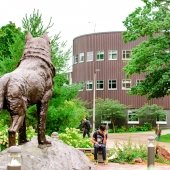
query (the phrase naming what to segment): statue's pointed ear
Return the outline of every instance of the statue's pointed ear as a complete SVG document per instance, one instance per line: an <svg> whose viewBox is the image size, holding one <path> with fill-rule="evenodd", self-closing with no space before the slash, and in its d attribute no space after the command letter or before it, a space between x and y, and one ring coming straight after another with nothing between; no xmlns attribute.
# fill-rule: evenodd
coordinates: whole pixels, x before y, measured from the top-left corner
<svg viewBox="0 0 170 170"><path fill-rule="evenodd" d="M50 41L49 37L48 37L47 33L44 33L42 36L42 38L48 41Z"/></svg>
<svg viewBox="0 0 170 170"><path fill-rule="evenodd" d="M30 32L28 32L26 36L26 41L31 40L29 39L33 38Z"/></svg>

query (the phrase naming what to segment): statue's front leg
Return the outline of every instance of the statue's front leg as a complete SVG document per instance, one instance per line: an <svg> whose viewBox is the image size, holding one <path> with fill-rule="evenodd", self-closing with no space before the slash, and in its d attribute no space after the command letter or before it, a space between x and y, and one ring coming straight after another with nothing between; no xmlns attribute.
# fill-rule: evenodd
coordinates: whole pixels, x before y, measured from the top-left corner
<svg viewBox="0 0 170 170"><path fill-rule="evenodd" d="M38 119L38 143L40 148L43 148L47 146L51 146L51 142L46 140L45 132L46 126L46 115L48 104L46 103L41 104L43 103L37 105Z"/></svg>

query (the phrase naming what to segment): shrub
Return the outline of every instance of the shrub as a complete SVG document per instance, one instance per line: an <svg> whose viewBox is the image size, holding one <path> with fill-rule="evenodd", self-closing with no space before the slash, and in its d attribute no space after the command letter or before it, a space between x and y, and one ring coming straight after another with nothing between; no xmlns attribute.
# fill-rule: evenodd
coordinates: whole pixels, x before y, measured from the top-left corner
<svg viewBox="0 0 170 170"><path fill-rule="evenodd" d="M3 149L7 148L8 144L8 126L6 125L4 126L0 125L0 151L5 150Z"/></svg>
<svg viewBox="0 0 170 170"><path fill-rule="evenodd" d="M147 150L146 146L142 145L136 145L132 144L129 140L127 143L119 144L117 143L114 148L111 149L109 153L109 155L110 159L108 159L112 162L123 163L133 163L133 160L136 158L142 158L140 159L146 160L147 156ZM114 158L111 157L114 155Z"/></svg>
<svg viewBox="0 0 170 170"><path fill-rule="evenodd" d="M0 125L0 151L1 151L7 148L8 146L8 126L6 125L4 126ZM27 127L27 136L28 140L31 140L32 137L36 135L35 130L32 126L28 126L30 127ZM16 135L16 138L18 138L18 135Z"/></svg>
<svg viewBox="0 0 170 170"><path fill-rule="evenodd" d="M122 133L127 131L126 127L120 127L122 128L117 128L116 131L116 133Z"/></svg>
<svg viewBox="0 0 170 170"><path fill-rule="evenodd" d="M63 133L59 134L59 139L60 139L65 143L76 148L91 148L92 146L92 144L89 138L83 138L81 133L80 135L80 131L79 129L71 128L66 128L65 131L65 133Z"/></svg>

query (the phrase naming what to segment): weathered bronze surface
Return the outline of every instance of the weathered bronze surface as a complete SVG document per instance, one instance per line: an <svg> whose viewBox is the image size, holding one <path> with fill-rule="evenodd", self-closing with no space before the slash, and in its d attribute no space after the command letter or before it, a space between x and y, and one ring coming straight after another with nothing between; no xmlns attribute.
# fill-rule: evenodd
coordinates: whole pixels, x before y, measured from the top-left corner
<svg viewBox="0 0 170 170"><path fill-rule="evenodd" d="M26 37L26 43L23 55L17 67L13 72L6 74L0 78L0 110L4 108L8 110L10 114L12 121L11 125L8 131L9 133L9 146L16 145L16 132L18 132L19 138L19 144L23 144L23 143L27 142L26 133L26 124L25 120L27 107L30 105L36 104L37 108L38 126L38 143L43 146L52 144L48 141L47 141L45 136L46 122L46 115L48 107L48 102L52 95L53 78L55 74L55 69L51 61L51 51L49 38L46 34L40 37L33 38L29 32Z"/></svg>

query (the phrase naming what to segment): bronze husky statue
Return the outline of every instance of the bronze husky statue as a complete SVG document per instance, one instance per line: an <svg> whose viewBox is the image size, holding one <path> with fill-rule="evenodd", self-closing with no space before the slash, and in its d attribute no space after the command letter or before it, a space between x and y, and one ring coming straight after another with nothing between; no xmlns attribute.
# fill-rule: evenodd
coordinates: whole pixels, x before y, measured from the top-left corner
<svg viewBox="0 0 170 170"><path fill-rule="evenodd" d="M38 142L39 146L44 146L49 145L52 143L46 140L45 134L46 124L46 115L48 107L48 102L52 95L53 78L55 75L55 69L51 61L51 55L50 40L46 34L40 37L33 38L29 32L26 37L26 43L23 55L19 63L17 68L12 72L6 74L0 78L0 110L4 108L8 110L10 114L12 120L11 125L8 131L8 136L9 146L16 145L16 132L18 132L18 143L21 144L27 142L26 135L26 123L25 119L26 115L26 110L29 105L36 104L37 108L38 126Z"/></svg>

